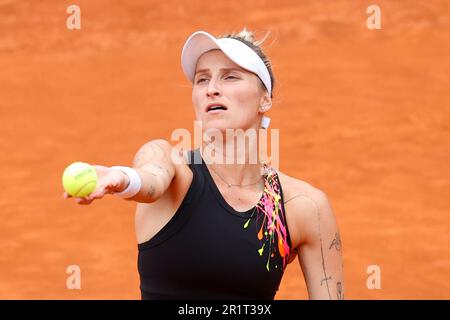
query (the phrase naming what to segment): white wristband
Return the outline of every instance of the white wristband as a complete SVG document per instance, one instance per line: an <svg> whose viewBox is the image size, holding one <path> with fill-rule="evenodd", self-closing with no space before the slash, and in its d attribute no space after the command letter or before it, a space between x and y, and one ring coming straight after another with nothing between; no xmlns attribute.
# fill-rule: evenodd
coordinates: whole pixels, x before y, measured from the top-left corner
<svg viewBox="0 0 450 320"><path fill-rule="evenodd" d="M120 192L114 194L120 197L125 198L130 198L137 194L140 190L141 186L141 179L138 173L133 168L122 166L114 166L109 168L110 170L115 169L120 170L126 174L129 178L129 182L128 187L124 190Z"/></svg>

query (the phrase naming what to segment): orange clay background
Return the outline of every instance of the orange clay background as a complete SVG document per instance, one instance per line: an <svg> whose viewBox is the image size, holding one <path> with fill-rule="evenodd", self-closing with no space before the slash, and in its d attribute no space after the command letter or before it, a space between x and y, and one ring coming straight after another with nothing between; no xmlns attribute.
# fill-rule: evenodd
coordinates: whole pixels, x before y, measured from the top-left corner
<svg viewBox="0 0 450 320"><path fill-rule="evenodd" d="M135 204L110 196L89 206L81 206L62 198L61 176L65 167L76 160L105 165L129 165L137 149L148 140L159 138L170 139L171 131L179 127L193 131L194 114L190 98L190 86L180 70L180 52L185 39L194 31L202 29L217 35L247 26L260 37L271 30L264 49L272 60L277 80L271 128L280 128L280 171L306 181L326 192L337 217L342 237L347 299L450 299L450 98L449 83L450 9L448 0L418 1L260 1L141 0L135 1L60 1L0 0L0 247L0 299L140 299L134 220ZM293 262L287 269L276 299L307 299L307 292L298 262ZM370 30L366 27L367 7L374 2L381 7L382 30ZM66 7L75 3L81 7L81 30L68 30ZM70 264L81 267L81 290L68 290L66 269ZM368 265L378 265L381 269L381 289L369 290L366 286Z"/></svg>

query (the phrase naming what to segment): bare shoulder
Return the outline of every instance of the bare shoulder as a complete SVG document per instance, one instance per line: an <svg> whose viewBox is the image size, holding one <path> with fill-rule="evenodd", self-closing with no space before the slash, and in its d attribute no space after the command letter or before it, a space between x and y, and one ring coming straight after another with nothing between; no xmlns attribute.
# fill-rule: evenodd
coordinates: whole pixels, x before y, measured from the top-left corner
<svg viewBox="0 0 450 320"><path fill-rule="evenodd" d="M286 215L291 236L293 247L296 248L303 243L307 241L309 231L313 230L318 218L327 219L334 219L329 199L326 193L320 189L305 181L287 175L279 171L278 173L283 190L284 205L286 210Z"/></svg>
<svg viewBox="0 0 450 320"><path fill-rule="evenodd" d="M145 143L145 144L141 146L134 157L133 164L137 167L150 160L162 160L176 166L179 165L186 165L188 162L188 151L183 149L177 145L173 146L170 142L164 139L155 139Z"/></svg>
<svg viewBox="0 0 450 320"><path fill-rule="evenodd" d="M324 191L303 180L292 177L278 171L279 178L283 188L284 200L285 204L289 203L292 201L296 202L297 204L303 201L313 202L318 206L324 205L328 201L327 196Z"/></svg>
<svg viewBox="0 0 450 320"><path fill-rule="evenodd" d="M170 180L168 188L165 193L169 200L178 199L185 194L185 192L189 187L192 181L193 174L189 167L189 150L183 150L180 144L172 145L168 140L160 139L155 139L146 143L138 150L133 161L133 167L140 168L147 165L154 165L165 170L170 176Z"/></svg>

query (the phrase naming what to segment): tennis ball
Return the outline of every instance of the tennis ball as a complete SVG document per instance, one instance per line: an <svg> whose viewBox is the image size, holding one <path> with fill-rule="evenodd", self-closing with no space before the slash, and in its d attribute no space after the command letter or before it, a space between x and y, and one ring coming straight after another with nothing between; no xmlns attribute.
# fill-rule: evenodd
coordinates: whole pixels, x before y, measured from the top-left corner
<svg viewBox="0 0 450 320"><path fill-rule="evenodd" d="M86 163L82 162L76 162L69 165L65 170L63 174L62 179L63 186L66 192L72 196L77 197L84 197L88 196L91 192L95 190L97 183L97 175L96 171L93 167Z"/></svg>

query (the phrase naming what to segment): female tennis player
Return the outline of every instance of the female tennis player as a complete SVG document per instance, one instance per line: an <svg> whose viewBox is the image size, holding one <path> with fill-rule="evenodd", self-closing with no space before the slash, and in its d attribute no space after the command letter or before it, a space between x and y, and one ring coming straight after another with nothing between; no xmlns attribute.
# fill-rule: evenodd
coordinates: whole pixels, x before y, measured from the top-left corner
<svg viewBox="0 0 450 320"><path fill-rule="evenodd" d="M250 161L252 150L257 150L258 140L245 143L244 161L238 162L234 152L238 151L229 139L202 142L202 147L192 150L183 150L163 139L152 140L141 147L135 155L132 167L115 166L111 167L95 166L99 177L97 189L86 198L75 198L78 204L89 204L111 193L137 203L135 224L138 244L138 266L142 299L274 299L287 265L298 258L306 283L310 299L344 299L344 283L341 242L335 217L326 194L308 183L284 174L259 158L256 162ZM182 68L192 87L192 100L197 121L201 121L204 132L215 130L223 134L227 130L252 130L267 129L269 119L263 115L272 107L274 80L271 64L250 32L245 30L217 38L203 31L196 32L187 39L182 52Z"/></svg>

